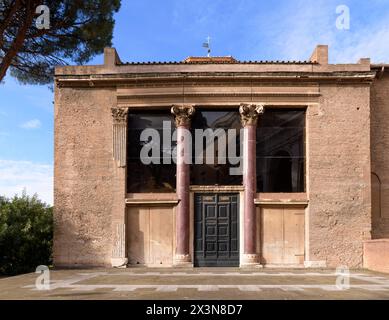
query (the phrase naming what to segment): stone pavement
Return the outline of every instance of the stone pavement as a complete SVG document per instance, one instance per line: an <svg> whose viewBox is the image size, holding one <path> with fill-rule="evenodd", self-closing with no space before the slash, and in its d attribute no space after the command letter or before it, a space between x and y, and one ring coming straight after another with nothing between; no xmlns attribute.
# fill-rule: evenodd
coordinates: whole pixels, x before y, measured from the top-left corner
<svg viewBox="0 0 389 320"><path fill-rule="evenodd" d="M335 270L289 269L255 269L251 270L231 268L161 269L130 268L126 269L50 270L50 290L36 290L35 283L39 274L33 273L0 279L0 299L148 299L389 299L389 275L362 270L351 270L349 282L350 288L341 290L337 285L337 277ZM338 277L338 283L346 286L347 282L340 282Z"/></svg>

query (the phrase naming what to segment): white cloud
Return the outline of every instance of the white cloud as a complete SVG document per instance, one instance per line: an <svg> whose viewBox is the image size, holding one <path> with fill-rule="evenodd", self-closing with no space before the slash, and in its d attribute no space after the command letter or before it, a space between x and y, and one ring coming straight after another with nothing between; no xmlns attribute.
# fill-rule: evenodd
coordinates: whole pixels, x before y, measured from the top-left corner
<svg viewBox="0 0 389 320"><path fill-rule="evenodd" d="M41 164L28 161L0 160L0 195L11 197L17 194L21 194L24 188L26 190L27 194L32 195L36 193L40 199L49 204L53 204L53 165Z"/></svg>
<svg viewBox="0 0 389 320"><path fill-rule="evenodd" d="M21 124L20 127L24 129L36 129L41 127L41 121L38 119L33 119L31 120L30 120Z"/></svg>
<svg viewBox="0 0 389 320"><path fill-rule="evenodd" d="M272 45L273 54L281 59L292 60L308 60L316 44L329 44L329 57L330 63L355 63L361 58L370 57L373 62L389 62L389 14L377 15L377 9L373 16L363 20L357 6L350 6L350 17L351 24L349 30L340 30L336 28L336 20L339 15L336 12L336 7L340 4L336 1L318 0L314 1L296 0L271 17L276 22L267 26L269 19L258 20L256 27L265 31L265 37ZM371 6L379 4L376 0Z"/></svg>
<svg viewBox="0 0 389 320"><path fill-rule="evenodd" d="M389 25L378 25L371 29L364 29L357 35L354 34L341 45L334 49L332 53L334 60L340 62L355 62L361 58L368 57L366 58L371 58L372 62L378 63L381 62L389 62Z"/></svg>

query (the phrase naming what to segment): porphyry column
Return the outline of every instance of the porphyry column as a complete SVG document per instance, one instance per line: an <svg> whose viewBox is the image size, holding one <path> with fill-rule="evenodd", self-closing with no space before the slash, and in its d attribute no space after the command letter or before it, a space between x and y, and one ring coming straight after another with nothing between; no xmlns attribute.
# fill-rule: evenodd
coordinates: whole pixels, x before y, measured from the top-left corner
<svg viewBox="0 0 389 320"><path fill-rule="evenodd" d="M190 139L189 131L191 118L195 110L192 105L172 105L171 112L175 118L177 140L176 179L176 191L179 203L178 201L176 216L176 247L174 263L176 265L184 265L190 263L189 243L190 223L189 221L190 199L189 189L190 179L189 155L191 154L190 145L188 139Z"/></svg>
<svg viewBox="0 0 389 320"><path fill-rule="evenodd" d="M241 265L242 266L258 265L259 262L256 247L256 232L257 234L256 207L254 201L256 194L256 131L258 116L264 113L264 108L262 105L250 104L241 104L239 110L241 118L241 122L244 129L243 140L243 173L244 195L244 250Z"/></svg>
<svg viewBox="0 0 389 320"><path fill-rule="evenodd" d="M112 116L112 152L114 163L114 177L115 175L113 190L112 229L112 250L111 263L113 267L125 267L128 262L126 251L126 206L125 202L126 192L126 159L127 137L127 120L128 108L111 108Z"/></svg>

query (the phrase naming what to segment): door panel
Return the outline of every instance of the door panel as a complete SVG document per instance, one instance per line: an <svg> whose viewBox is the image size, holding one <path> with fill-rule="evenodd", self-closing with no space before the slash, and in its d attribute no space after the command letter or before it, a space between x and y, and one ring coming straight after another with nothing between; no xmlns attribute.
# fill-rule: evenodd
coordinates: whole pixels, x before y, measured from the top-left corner
<svg viewBox="0 0 389 320"><path fill-rule="evenodd" d="M173 252L174 247L173 243L174 227L174 214L172 208L165 206L151 206L149 207L143 206L137 207L129 207L127 210L127 243L129 264L168 266L173 264Z"/></svg>
<svg viewBox="0 0 389 320"><path fill-rule="evenodd" d="M150 236L149 233L149 209L142 207L137 208L135 207L131 207L127 209L128 216L127 225L128 253L129 264L145 264L149 263L150 257L150 253L148 244Z"/></svg>
<svg viewBox="0 0 389 320"><path fill-rule="evenodd" d="M304 264L304 208L271 207L261 209L261 242L261 259L263 264Z"/></svg>
<svg viewBox="0 0 389 320"><path fill-rule="evenodd" d="M268 208L262 209L261 222L261 239L260 243L262 244L262 257L263 263L271 263L278 264L283 262L283 209L275 208Z"/></svg>
<svg viewBox="0 0 389 320"><path fill-rule="evenodd" d="M288 209L284 209L284 226L285 224L284 233L285 244L284 247L284 263L297 264L304 264L304 210Z"/></svg>
<svg viewBox="0 0 389 320"><path fill-rule="evenodd" d="M173 264L173 234L172 230L173 222L172 208L161 208L154 209L156 208L150 208L150 263L160 265L166 264L168 265Z"/></svg>
<svg viewBox="0 0 389 320"><path fill-rule="evenodd" d="M194 266L239 266L238 225L238 194L195 194L195 221L194 254Z"/></svg>

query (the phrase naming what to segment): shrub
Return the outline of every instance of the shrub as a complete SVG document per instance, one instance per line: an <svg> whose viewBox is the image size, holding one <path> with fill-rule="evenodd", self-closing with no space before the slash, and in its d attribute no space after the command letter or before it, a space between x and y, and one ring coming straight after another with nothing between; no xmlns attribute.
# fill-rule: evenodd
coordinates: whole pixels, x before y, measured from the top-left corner
<svg viewBox="0 0 389 320"><path fill-rule="evenodd" d="M52 208L38 199L36 195L29 197L24 191L21 196L16 196L10 199L4 197L0 197L0 274L11 275L35 271L37 265L51 265L53 229L53 221Z"/></svg>

